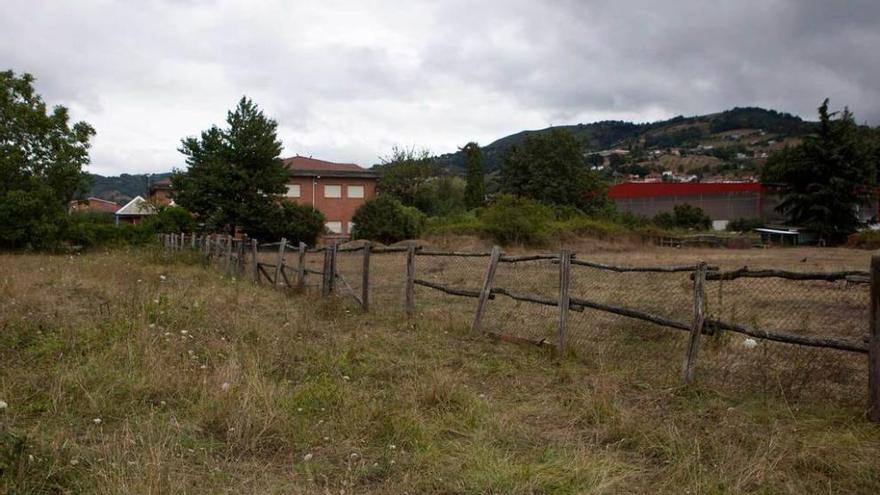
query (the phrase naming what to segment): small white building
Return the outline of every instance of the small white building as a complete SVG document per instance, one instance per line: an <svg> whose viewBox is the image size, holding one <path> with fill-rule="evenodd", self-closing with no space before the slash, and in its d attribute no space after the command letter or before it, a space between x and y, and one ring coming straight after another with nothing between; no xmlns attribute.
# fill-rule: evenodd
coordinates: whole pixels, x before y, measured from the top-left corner
<svg viewBox="0 0 880 495"><path fill-rule="evenodd" d="M137 196L115 212L115 218L117 226L121 223L138 224L145 218L156 213L156 208L141 196Z"/></svg>

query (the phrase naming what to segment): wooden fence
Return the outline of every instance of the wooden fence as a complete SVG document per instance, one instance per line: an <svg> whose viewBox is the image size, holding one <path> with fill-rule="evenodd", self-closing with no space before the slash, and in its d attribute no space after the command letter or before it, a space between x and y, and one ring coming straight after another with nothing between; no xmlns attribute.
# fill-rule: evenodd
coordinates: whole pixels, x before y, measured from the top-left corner
<svg viewBox="0 0 880 495"><path fill-rule="evenodd" d="M866 355L868 360L868 416L873 421L880 421L880 255L873 256L870 271L850 271L813 273L776 270L752 270L745 268L726 272L702 262L690 265L666 266L636 266L614 265L578 259L575 253L563 249L557 254L508 256L497 245L489 252L434 251L413 246L397 247L374 247L368 242L356 247L340 247L336 245L312 249L303 244L294 245L284 240L261 245L254 239L244 240L223 236L202 236L182 234L159 234L159 242L167 250L193 250L218 261L219 266L231 275L251 278L256 284L268 284L276 288L304 289L313 277L318 278L321 296L339 294L351 298L365 311L370 311L371 277L371 261L376 254L405 253L403 307L409 317L415 313L415 287L419 286L448 295L476 299L471 329L476 334L485 334L508 341L546 345L546 339L538 342L489 332L483 328L483 318L490 301L500 296L527 303L558 308L554 347L559 354L565 351L568 340L570 311L582 312L589 309L643 321L665 328L688 332L688 341L681 367L682 379L687 385L694 381L701 336L722 330L742 334L752 338L818 348L824 348ZM706 281L769 278L799 281L845 281L850 284L870 284L869 321L865 321L867 332L861 340L829 336L813 336L762 328L724 321L707 316ZM621 305L597 301L571 294L571 270L574 265L616 273L688 273L692 283L692 318L687 321ZM457 286L433 282L417 275L415 259L420 256L474 258L486 258L486 265L480 287ZM558 291L555 297L518 292L510 288L494 285L497 268L501 263L515 264L525 262L547 262L558 269ZM338 271L337 262L340 253L361 253L359 291ZM320 270L307 267L306 256L315 253L324 254ZM271 262L261 261L267 250L272 250L274 258ZM287 264L286 255L295 253L296 264Z"/></svg>

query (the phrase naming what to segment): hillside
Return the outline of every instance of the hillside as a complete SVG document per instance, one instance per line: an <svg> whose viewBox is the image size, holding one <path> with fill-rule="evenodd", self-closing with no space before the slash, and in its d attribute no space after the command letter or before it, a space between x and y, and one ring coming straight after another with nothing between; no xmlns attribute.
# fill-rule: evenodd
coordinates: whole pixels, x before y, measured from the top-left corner
<svg viewBox="0 0 880 495"><path fill-rule="evenodd" d="M104 176L96 174L88 174L93 182L90 190L85 196L101 198L123 204L134 197L140 195L145 197L150 183L169 177L172 173L160 173L158 174L123 174L119 176Z"/></svg>
<svg viewBox="0 0 880 495"><path fill-rule="evenodd" d="M619 121L609 121L553 127L571 132L585 143L585 154L604 151L606 156L616 149L621 155L629 155L625 161L627 165L639 164L647 168L661 169L670 167L676 171L684 172L695 166L717 165L718 170L703 170L727 175L740 167L729 165L734 161L756 162L745 168L754 169L769 152L810 131L815 124L789 114L755 107L744 107L707 115L688 117L679 116L668 120L641 124ZM521 144L527 136L549 132L552 128L524 131L501 138L483 147L487 172L491 173L498 169L505 153L513 146ZM441 167L454 173L464 168L464 157L461 151L437 156L437 163ZM678 160L683 156L703 156L707 159ZM728 164L726 171L721 163Z"/></svg>
<svg viewBox="0 0 880 495"><path fill-rule="evenodd" d="M813 129L815 124L789 114L755 107L744 107L707 115L687 117L680 116L652 123L638 123L619 121L602 121L593 123L558 126L553 128L569 131L583 141L585 154L603 152L605 171L612 179L623 177L630 173L646 174L667 171L682 174L716 175L725 177L753 174L770 152L798 142L798 138ZM92 174L94 184L88 195L123 203L137 195L145 195L150 181L156 181L168 177L170 173L154 174L126 174L108 177ZM552 128L537 130L526 130L498 139L483 147L486 172L492 173L498 170L505 154L511 147L522 144L528 136L549 132ZM464 168L464 155L460 151L435 157L436 165L450 173L461 173ZM624 158L614 162L608 157L617 153Z"/></svg>

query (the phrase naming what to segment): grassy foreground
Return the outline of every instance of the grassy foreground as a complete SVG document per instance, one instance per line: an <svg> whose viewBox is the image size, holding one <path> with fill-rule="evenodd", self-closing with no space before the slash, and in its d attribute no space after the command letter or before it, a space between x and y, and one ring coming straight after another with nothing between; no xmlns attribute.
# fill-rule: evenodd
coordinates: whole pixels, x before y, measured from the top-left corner
<svg viewBox="0 0 880 495"><path fill-rule="evenodd" d="M627 381L625 369L639 363L620 363L620 369L598 368L573 356L559 363L544 351L470 337L463 320L407 321L395 311L364 315L344 304L301 295L290 296L227 278L189 258L166 259L154 253L115 252L80 256L0 255L0 399L8 405L0 411L0 493L445 493L880 493L880 426L865 422L858 411L823 406L794 408L767 398L723 397L709 390L660 387Z"/></svg>

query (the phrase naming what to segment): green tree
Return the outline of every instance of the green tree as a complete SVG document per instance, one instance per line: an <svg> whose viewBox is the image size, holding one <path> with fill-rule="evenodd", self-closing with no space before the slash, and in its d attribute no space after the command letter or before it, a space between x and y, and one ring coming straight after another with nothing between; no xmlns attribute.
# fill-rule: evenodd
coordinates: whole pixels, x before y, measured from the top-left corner
<svg viewBox="0 0 880 495"><path fill-rule="evenodd" d="M187 170L183 172L176 172L172 179L176 202L197 215L209 230L232 232L236 226L242 227L247 231L253 221L276 205L277 195L283 193L290 174L279 157L282 147L276 136L277 123L268 117L248 98L242 97L235 110L228 112L226 120L228 127L222 129L216 126L202 132L200 138L190 137L182 140L181 152L186 156Z"/></svg>
<svg viewBox="0 0 880 495"><path fill-rule="evenodd" d="M762 176L765 181L783 184L782 201L776 209L786 215L791 223L816 230L827 241L838 241L844 236L858 229L862 224L858 216L858 210L869 205L874 196L877 170L876 155L870 142L856 124L851 112L847 108L842 112L829 112L827 98L819 108L820 123L816 134L806 136L802 144L773 155L765 165Z"/></svg>
<svg viewBox="0 0 880 495"><path fill-rule="evenodd" d="M381 174L378 185L380 193L394 197L405 206L417 206L418 197L426 183L434 174L434 167L433 160L428 150L417 150L413 148L405 148L394 146L391 155L381 158L382 163L379 167Z"/></svg>
<svg viewBox="0 0 880 495"><path fill-rule="evenodd" d="M484 180L484 162L482 152L480 146L475 142L470 142L461 149L465 154L466 166L466 178L465 201L467 208L471 209L483 206L485 203L486 190Z"/></svg>
<svg viewBox="0 0 880 495"><path fill-rule="evenodd" d="M693 230L709 230L712 225L711 218L699 207L688 204L675 205L672 212L661 212L654 217L654 223L663 228L677 228Z"/></svg>
<svg viewBox="0 0 880 495"><path fill-rule="evenodd" d="M285 202L279 205L273 204L266 207L261 211L256 211L254 217L247 222L248 226L245 231L249 236L262 240L271 241L279 240L283 237L293 244L303 242L310 245L314 245L318 237L325 231L325 218L322 213L310 205L302 205L290 202Z"/></svg>
<svg viewBox="0 0 880 495"><path fill-rule="evenodd" d="M352 238L376 240L385 243L392 243L417 237L424 227L425 217L418 209L402 205L397 199L384 195L367 201L356 210L352 220L355 225Z"/></svg>
<svg viewBox="0 0 880 495"><path fill-rule="evenodd" d="M88 182L82 168L89 163L89 139L96 131L84 121L70 125L67 108L56 105L50 113L41 97L33 88L34 77L29 74L17 76L11 71L0 72L0 176L0 246L11 248L33 247L38 248L48 247L56 243L65 223L68 203L78 193L85 190Z"/></svg>
<svg viewBox="0 0 880 495"><path fill-rule="evenodd" d="M533 199L549 204L563 204L572 205L590 213L604 206L607 202L607 186L598 175L588 169L584 160L582 143L569 132L553 128L551 132L528 136L522 146L513 147L505 157L501 170L501 184L502 192Z"/></svg>
<svg viewBox="0 0 880 495"><path fill-rule="evenodd" d="M451 176L439 176L430 178L419 190L415 202L415 207L427 215L438 216L454 214L466 209L466 182L459 177Z"/></svg>

